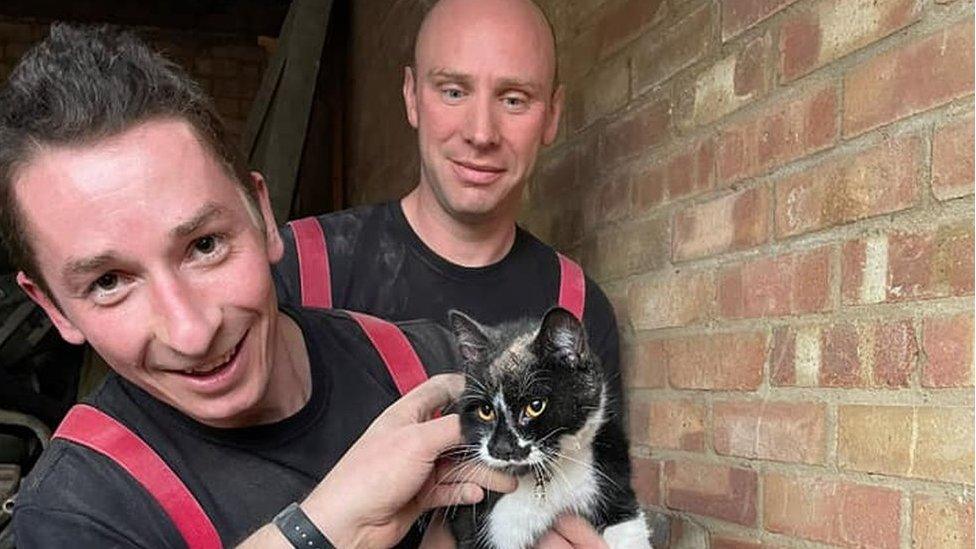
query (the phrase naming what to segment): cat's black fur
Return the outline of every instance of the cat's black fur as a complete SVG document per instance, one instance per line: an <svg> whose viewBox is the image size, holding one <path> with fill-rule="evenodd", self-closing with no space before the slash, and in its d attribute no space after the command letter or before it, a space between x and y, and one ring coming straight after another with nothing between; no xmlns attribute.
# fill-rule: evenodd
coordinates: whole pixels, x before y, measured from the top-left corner
<svg viewBox="0 0 976 549"><path fill-rule="evenodd" d="M467 457L520 476L520 485L541 477L525 461L545 455L549 461L571 466L571 462L558 457L557 452L572 452L574 444L591 444L596 492L580 491L582 501L570 502L569 509L582 515L600 531L616 524L643 517L630 484L631 472L627 441L620 417L610 417L604 373L595 354L589 351L583 326L568 310L554 307L542 320L528 320L486 328L458 311L449 312L449 323L457 343L467 380L465 392L457 405L467 449ZM449 513L448 519L459 548L512 549L511 539L503 546L488 533L486 524L501 499L509 496L490 494L479 505L457 508ZM543 476L543 487L562 482L569 477L554 469ZM492 422L479 417L479 408L487 405L496 411ZM543 399L544 411L535 418L529 417ZM542 504L525 498L524 492L518 502ZM499 394L503 395L504 407L499 405ZM544 530L531 534L537 538Z"/></svg>

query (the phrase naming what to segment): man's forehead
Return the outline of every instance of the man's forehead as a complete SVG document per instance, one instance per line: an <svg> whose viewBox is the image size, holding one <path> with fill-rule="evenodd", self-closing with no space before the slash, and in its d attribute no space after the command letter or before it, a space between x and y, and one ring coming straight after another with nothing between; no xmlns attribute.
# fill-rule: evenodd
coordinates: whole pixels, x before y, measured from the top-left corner
<svg viewBox="0 0 976 549"><path fill-rule="evenodd" d="M550 26L539 8L527 0L443 0L431 9L421 26L415 46L415 63L418 69L425 72L434 67L461 72L481 72L487 68L500 69L503 77L523 77L526 72L544 72L540 79L550 78L555 70L555 51L554 38Z"/></svg>

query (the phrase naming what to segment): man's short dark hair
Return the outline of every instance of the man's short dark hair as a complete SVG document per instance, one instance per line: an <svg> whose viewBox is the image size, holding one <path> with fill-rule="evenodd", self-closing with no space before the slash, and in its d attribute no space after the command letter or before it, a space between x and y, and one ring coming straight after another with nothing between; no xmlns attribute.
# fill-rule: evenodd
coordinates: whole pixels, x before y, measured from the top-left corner
<svg viewBox="0 0 976 549"><path fill-rule="evenodd" d="M32 249L26 222L15 201L13 183L18 171L43 147L85 145L116 135L150 119L173 117L189 123L202 143L223 164L229 175L245 188L246 195L253 205L256 199L241 152L229 136L210 98L179 66L153 51L135 35L107 26L78 26L54 23L47 38L30 49L13 70L0 94L0 238L7 246L13 263L50 295L50 289L41 275Z"/></svg>

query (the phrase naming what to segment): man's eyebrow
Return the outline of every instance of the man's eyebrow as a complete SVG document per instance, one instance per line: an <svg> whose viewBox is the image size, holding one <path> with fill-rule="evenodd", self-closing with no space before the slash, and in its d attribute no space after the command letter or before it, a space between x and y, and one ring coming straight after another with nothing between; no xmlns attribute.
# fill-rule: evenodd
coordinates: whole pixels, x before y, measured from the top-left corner
<svg viewBox="0 0 976 549"><path fill-rule="evenodd" d="M467 82L471 80L471 76L467 74L443 68L434 68L427 72L427 77L430 79L435 78L439 78L464 82Z"/></svg>
<svg viewBox="0 0 976 549"><path fill-rule="evenodd" d="M98 255L69 260L62 269L62 277L67 278L99 271L103 269L105 265L111 263L116 258L116 254L112 250Z"/></svg>
<svg viewBox="0 0 976 549"><path fill-rule="evenodd" d="M192 217L178 225L170 231L171 235L178 238L184 237L193 233L206 223L224 214L226 210L219 205L213 202L207 202Z"/></svg>
<svg viewBox="0 0 976 549"><path fill-rule="evenodd" d="M541 88L539 84L533 81L516 78L504 78L499 83L499 87L503 89L524 89L536 94Z"/></svg>

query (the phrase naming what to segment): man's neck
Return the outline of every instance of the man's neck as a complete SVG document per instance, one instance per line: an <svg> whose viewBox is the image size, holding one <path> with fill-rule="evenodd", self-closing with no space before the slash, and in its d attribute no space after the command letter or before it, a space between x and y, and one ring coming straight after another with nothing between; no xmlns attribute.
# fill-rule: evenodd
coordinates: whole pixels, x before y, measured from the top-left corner
<svg viewBox="0 0 976 549"><path fill-rule="evenodd" d="M431 192L423 192L422 187L418 187L401 200L402 210L408 223L424 244L445 260L464 267L484 267L500 261L510 250L514 242L516 231L515 221L509 216L503 215L485 219L477 223L465 223L454 218L444 211Z"/></svg>

